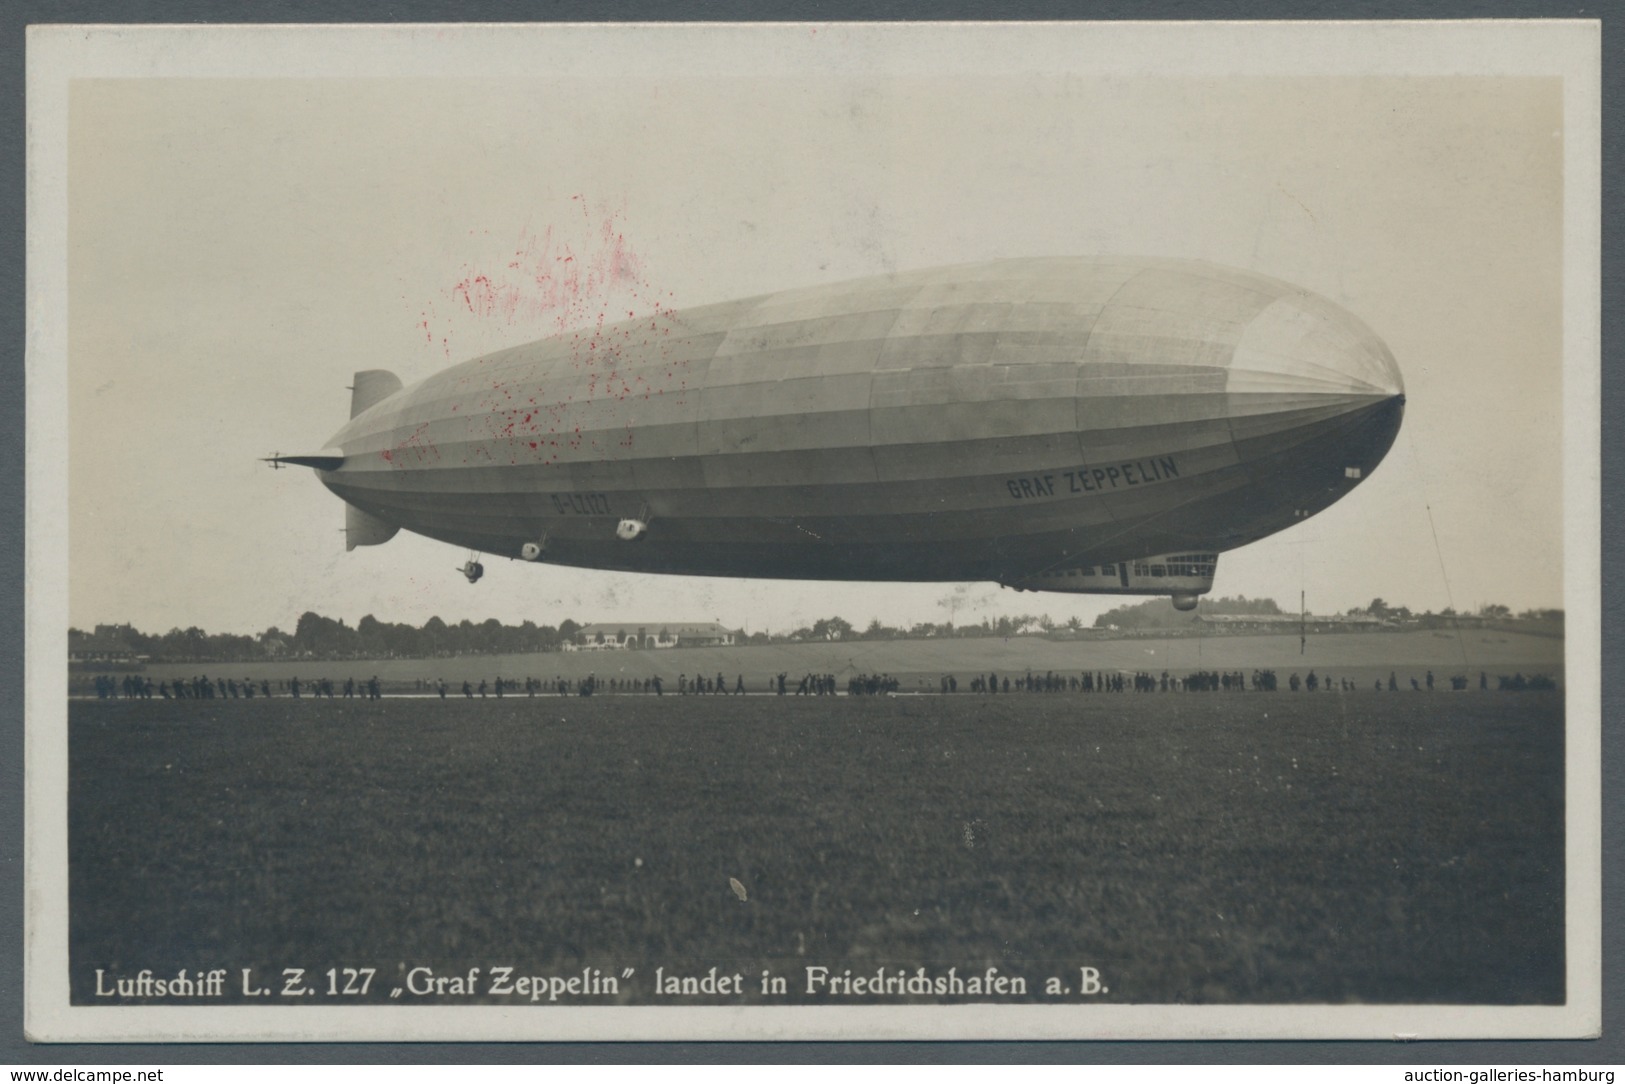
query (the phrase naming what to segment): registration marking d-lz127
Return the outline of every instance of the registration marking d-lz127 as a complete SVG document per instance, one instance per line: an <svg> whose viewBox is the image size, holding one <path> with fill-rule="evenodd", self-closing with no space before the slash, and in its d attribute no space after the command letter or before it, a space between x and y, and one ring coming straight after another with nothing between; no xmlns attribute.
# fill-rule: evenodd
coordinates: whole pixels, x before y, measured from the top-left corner
<svg viewBox="0 0 1625 1084"><path fill-rule="evenodd" d="M576 493L574 494L551 494L551 500L555 513L561 515L611 515L609 500L605 493Z"/></svg>

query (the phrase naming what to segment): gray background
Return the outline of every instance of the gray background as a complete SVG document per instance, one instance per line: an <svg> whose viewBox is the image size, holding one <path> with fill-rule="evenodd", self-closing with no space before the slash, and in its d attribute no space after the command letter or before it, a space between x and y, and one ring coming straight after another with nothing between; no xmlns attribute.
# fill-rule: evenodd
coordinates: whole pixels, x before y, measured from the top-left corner
<svg viewBox="0 0 1625 1084"><path fill-rule="evenodd" d="M858 628L1044 614L1091 623L1120 601L1106 596L1022 595L987 582L923 584L663 576L504 562L496 543L479 591L450 573L463 552L407 530L385 545L344 553L337 535L342 509L304 469L272 473L257 460L273 450L315 452L343 425L352 371L390 369L410 386L454 363L551 335L556 349L599 351L634 367L644 333L666 344L705 323L711 305L766 291L812 287L822 299L854 277L1050 255L1163 256L1246 269L1318 294L1363 322L1397 359L1408 401L1396 446L1350 497L1289 528L1222 554L1214 591L1339 614L1379 596L1417 612L1505 604L1515 612L1562 605L1563 467L1563 98L1560 78L1181 75L1151 73L1101 72L1142 50L1088 26L1026 34L1009 25L907 34L789 28L732 38L674 26L643 34L468 30L446 45L441 76L314 77L244 78L73 79L67 95L68 623L245 634L292 625L304 610L360 621L686 621L787 633L835 612ZM527 421L534 437L577 429L556 467L603 444L611 459L663 455L665 397L629 402L600 393L594 365L548 379L549 394L574 399ZM821 448L847 430L890 443L869 373L827 370L743 409L793 409L801 420L751 437L750 449ZM856 477L834 451L794 470L857 486L837 507L860 517L865 492L889 511L960 508L974 481L887 488L888 456L863 452ZM721 511L721 494L690 494L665 470L651 513L681 538ZM742 447L707 460L707 483L764 469L732 429L704 438ZM720 380L718 365L685 353L681 376L663 364L642 375L650 388ZM550 524L560 560L604 559L581 525ZM928 453L939 471L991 463L957 441ZM1059 390L1031 388L1022 426L1045 422ZM396 436L444 449L462 423ZM477 80L458 75L460 48L491 60ZM142 36L96 35L101 45L141 52ZM716 387L704 393L703 415L735 409ZM1132 425L1134 405L1108 407L1115 429ZM819 503L796 498L784 511L817 519ZM636 559L677 544L659 529ZM342 45L306 33L311 58ZM254 48L218 31L213 49ZM1063 292L1080 305L1091 291L1081 280ZM749 58L761 50L777 60L765 73ZM1126 290L1113 304L1151 304Z"/></svg>

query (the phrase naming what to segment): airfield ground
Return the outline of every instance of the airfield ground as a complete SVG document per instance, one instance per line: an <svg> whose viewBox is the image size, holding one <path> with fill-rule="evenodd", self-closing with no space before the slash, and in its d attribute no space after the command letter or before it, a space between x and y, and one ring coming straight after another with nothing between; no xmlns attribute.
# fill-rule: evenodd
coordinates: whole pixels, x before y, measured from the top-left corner
<svg viewBox="0 0 1625 1084"><path fill-rule="evenodd" d="M1366 693L857 698L510 698L505 701L77 701L69 706L71 987L77 1003L96 1003L97 976L227 967L234 998L242 967L269 978L297 966L325 993L328 968L376 968L366 1001L382 1004L416 966L444 976L511 965L519 975L633 974L612 995L565 996L555 1004L675 1003L652 993L654 975L744 974L744 1001L757 1000L764 968L789 979L785 1003L860 1003L804 993L807 966L871 975L879 967L1023 976L1036 1002L1048 975L1077 986L1081 967L1098 967L1110 1002L1557 1003L1564 999L1562 693ZM500 1000L476 996L406 994L407 1003Z"/></svg>

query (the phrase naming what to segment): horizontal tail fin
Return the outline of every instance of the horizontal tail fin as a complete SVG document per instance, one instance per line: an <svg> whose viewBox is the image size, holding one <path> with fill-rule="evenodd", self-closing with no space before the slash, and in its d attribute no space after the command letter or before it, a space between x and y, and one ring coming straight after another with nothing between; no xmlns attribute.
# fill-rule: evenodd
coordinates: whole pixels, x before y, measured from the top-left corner
<svg viewBox="0 0 1625 1084"><path fill-rule="evenodd" d="M285 465L305 466L324 471L336 471L342 466L345 457L341 454L335 452L313 455L284 455L277 453L270 457L266 457L264 461L272 464L273 468L279 468Z"/></svg>

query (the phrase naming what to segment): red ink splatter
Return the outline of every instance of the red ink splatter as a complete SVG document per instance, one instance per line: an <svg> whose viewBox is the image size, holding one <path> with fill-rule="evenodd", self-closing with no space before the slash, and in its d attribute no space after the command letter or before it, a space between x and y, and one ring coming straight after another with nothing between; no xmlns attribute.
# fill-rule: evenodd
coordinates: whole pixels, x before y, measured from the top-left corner
<svg viewBox="0 0 1625 1084"><path fill-rule="evenodd" d="M512 248L475 255L465 261L439 301L423 306L416 326L424 332L426 345L449 356L455 330L476 325L488 340L491 330L512 329L528 332L523 340L556 335L567 355L543 371L555 388L539 387L534 368L487 354L458 377L464 396L450 408L471 407L464 415L497 443L542 453L542 458L514 453L514 460L558 462L544 447L609 455L632 444L635 419L620 405L618 418L604 416L601 404L645 400L685 388L686 358L672 357L672 328L683 330L670 303L646 279L643 260L629 241L621 210L595 211L582 194L569 197L581 213L540 230L522 229ZM609 311L628 314L621 324L605 325ZM530 440L545 428L549 434L569 433L561 439ZM662 370L666 375L663 388L650 383ZM470 450L489 459L490 451L476 445Z"/></svg>

